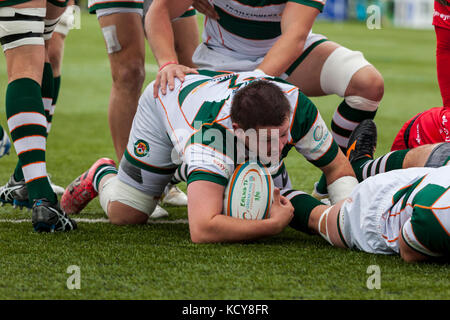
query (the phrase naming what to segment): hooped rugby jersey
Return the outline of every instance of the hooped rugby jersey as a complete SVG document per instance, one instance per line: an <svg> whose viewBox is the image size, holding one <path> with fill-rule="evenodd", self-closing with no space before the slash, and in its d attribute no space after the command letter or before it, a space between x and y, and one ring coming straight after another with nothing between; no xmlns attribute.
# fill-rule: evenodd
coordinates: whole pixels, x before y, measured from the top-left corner
<svg viewBox="0 0 450 320"><path fill-rule="evenodd" d="M202 38L204 43L209 46L222 53L232 51L239 55L247 57L259 57L264 56L277 40L281 33L281 17L287 2L293 2L316 8L322 13L326 0L208 0L214 7L220 18L219 20L214 20L206 17Z"/></svg>
<svg viewBox="0 0 450 320"><path fill-rule="evenodd" d="M450 166L445 166L437 169L421 177L417 178L408 185L397 191L393 196L391 209L382 216L386 222L382 231L383 238L389 243L397 243L398 237L402 236L405 241L410 247L419 252L428 256L442 256L443 254L450 255Z"/></svg>
<svg viewBox="0 0 450 320"><path fill-rule="evenodd" d="M289 141L282 153L282 157L286 156L289 150L293 147L309 161L319 167L325 166L335 159L338 152L338 147L314 104L294 86L280 79L263 76L259 73L251 72L236 73L199 70L199 75L187 75L184 82L165 95L159 95L157 103L164 111L166 133L182 161L187 164L188 171L186 175L188 183L198 180L206 180L226 185L239 161L243 161L241 149L233 130L230 115L232 99L237 90L256 80L265 79L273 82L281 88L288 100L291 107ZM276 175L276 166L272 173ZM282 161L278 166L282 168Z"/></svg>

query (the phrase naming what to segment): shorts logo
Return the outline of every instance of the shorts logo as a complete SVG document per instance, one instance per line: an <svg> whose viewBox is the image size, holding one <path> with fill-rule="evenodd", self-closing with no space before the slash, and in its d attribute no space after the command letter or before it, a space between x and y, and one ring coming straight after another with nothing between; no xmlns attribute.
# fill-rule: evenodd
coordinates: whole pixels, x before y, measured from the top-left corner
<svg viewBox="0 0 450 320"><path fill-rule="evenodd" d="M143 140L139 140L135 142L134 147L134 151L135 155L139 157L143 157L147 155L149 151L149 146L147 142Z"/></svg>

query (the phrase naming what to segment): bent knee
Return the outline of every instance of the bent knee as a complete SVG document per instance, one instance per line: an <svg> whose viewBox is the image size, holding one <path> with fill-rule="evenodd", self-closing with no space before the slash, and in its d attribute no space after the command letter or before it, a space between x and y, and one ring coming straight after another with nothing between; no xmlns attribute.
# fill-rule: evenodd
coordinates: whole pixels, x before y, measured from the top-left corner
<svg viewBox="0 0 450 320"><path fill-rule="evenodd" d="M118 225L126 225L145 224L148 219L148 215L118 201L114 201L109 203L108 210L108 217L111 224Z"/></svg>
<svg viewBox="0 0 450 320"><path fill-rule="evenodd" d="M350 82L346 92L346 96L360 96L370 100L376 101L380 101L384 94L384 80L382 76L378 70L374 67L371 64L362 68L355 73L352 78Z"/></svg>

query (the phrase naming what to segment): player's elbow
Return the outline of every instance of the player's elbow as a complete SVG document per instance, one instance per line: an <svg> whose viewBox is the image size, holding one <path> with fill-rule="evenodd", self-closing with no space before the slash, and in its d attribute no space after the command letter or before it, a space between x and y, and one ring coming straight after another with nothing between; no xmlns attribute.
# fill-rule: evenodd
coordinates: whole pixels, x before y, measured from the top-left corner
<svg viewBox="0 0 450 320"><path fill-rule="evenodd" d="M301 30L293 32L291 31L292 32L290 35L290 39L292 46L294 46L295 47L297 51L295 52L303 52L304 50L305 42L309 33L309 31L305 31Z"/></svg>
<svg viewBox="0 0 450 320"><path fill-rule="evenodd" d="M216 242L211 240L207 233L199 231L191 231L191 241L196 244L210 243L214 242Z"/></svg>
<svg viewBox="0 0 450 320"><path fill-rule="evenodd" d="M191 224L190 227L190 232L191 240L192 242L197 244L218 242L213 231L211 225L206 222L202 222L200 223Z"/></svg>

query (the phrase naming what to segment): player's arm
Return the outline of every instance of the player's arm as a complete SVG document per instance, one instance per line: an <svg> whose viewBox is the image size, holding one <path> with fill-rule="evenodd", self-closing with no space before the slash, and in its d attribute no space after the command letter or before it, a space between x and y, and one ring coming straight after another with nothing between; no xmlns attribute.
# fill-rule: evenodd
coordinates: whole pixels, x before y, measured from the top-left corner
<svg viewBox="0 0 450 320"><path fill-rule="evenodd" d="M161 92L165 95L167 84L171 91L174 87L174 78L176 77L183 82L185 73L198 73L195 69L179 65L174 43L174 34L172 24L172 20L182 15L192 4L192 0L179 0L175 1L165 0L155 0L152 3L146 15L145 22L145 29L148 40L153 53L158 63L160 70L157 75L154 84L154 96L157 97L159 88L161 85Z"/></svg>
<svg viewBox="0 0 450 320"><path fill-rule="evenodd" d="M332 135L314 103L302 93L298 91L298 97L296 101L296 109L292 120L291 129L292 142L297 150L301 154L314 165L322 170L326 178L329 197L332 204L348 197L353 189L358 183L353 168L334 140Z"/></svg>
<svg viewBox="0 0 450 320"><path fill-rule="evenodd" d="M288 224L291 220L293 216L293 207L287 199L281 196L277 188L274 195L274 201L271 209L269 218L262 220L247 220L230 217L222 214L223 199L225 187L217 183L204 180L198 180L189 183L187 190L188 198L188 216L191 239L194 243L232 242L250 240L273 235L280 233Z"/></svg>
<svg viewBox="0 0 450 320"><path fill-rule="evenodd" d="M270 50L269 50L264 59L258 68L267 74L273 76L279 76L286 71L301 54L303 51L306 39L312 27L316 17L320 12L318 8L313 7L293 2L287 2L282 14L281 25L281 35Z"/></svg>

